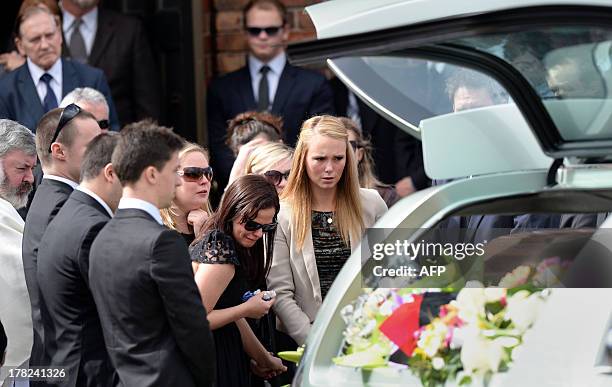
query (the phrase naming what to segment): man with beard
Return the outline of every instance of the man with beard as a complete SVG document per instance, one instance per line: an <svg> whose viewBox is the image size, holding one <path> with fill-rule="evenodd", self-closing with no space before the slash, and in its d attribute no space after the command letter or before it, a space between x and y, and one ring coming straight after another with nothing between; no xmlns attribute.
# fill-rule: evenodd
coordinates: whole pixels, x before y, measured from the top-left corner
<svg viewBox="0 0 612 387"><path fill-rule="evenodd" d="M77 105L72 104L63 109L54 109L44 115L37 126L36 137L36 150L41 163L44 176L36 191L26 218L24 233L22 254L27 286L32 308L32 319L34 330L34 340L30 364L32 366L46 365L43 356L44 331L41 316L41 305L39 295L39 288L37 282L37 259L40 242L47 226L56 215L79 182L81 164L85 150L90 141L101 132L97 121L92 114L83 110Z"/></svg>
<svg viewBox="0 0 612 387"><path fill-rule="evenodd" d="M34 136L31 131L16 122L0 118L0 246L0 261L2 265L0 272L0 319L8 337L8 345L6 349L6 358L4 364L12 366L17 366L27 363L32 345L32 326L30 305L21 257L22 253L22 240L24 228L24 223L16 210L25 205L34 180L32 171L36 163L36 152ZM0 375L1 385L6 375ZM0 362L4 352L0 350Z"/></svg>

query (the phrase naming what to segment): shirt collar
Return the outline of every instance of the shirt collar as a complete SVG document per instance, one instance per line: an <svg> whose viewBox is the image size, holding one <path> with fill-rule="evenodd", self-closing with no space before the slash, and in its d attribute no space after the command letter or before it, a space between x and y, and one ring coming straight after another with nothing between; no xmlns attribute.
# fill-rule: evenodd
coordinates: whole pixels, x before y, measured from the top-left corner
<svg viewBox="0 0 612 387"><path fill-rule="evenodd" d="M94 192L84 187L80 186L79 185L76 189L90 196L98 202L107 212L111 218L112 218L114 214L110 208L104 200L98 195Z"/></svg>
<svg viewBox="0 0 612 387"><path fill-rule="evenodd" d="M43 174L43 179L48 179L57 181L62 182L70 186L73 190L77 188L78 187L78 183L66 178L54 175L47 174Z"/></svg>
<svg viewBox="0 0 612 387"><path fill-rule="evenodd" d="M252 55L248 56L249 67L252 77L259 72L262 66L266 64L269 66L272 72L280 76L285 66L286 62L286 55L284 51L283 51L267 63L265 63L256 58Z"/></svg>
<svg viewBox="0 0 612 387"><path fill-rule="evenodd" d="M160 225L164 225L159 210L156 206L149 202L140 199L134 198L121 198L117 209L126 209L130 208L143 210L153 217Z"/></svg>
<svg viewBox="0 0 612 387"><path fill-rule="evenodd" d="M46 73L50 74L56 82L57 81L61 86L62 82L62 62L61 57L56 61L49 70L45 71L40 67L32 62L30 58L27 58L27 63L28 69L31 75L35 85L38 85L41 76Z"/></svg>
<svg viewBox="0 0 612 387"><path fill-rule="evenodd" d="M90 30L94 30L97 25L98 12L98 8L97 6L85 14L81 17L82 25L86 28ZM73 27L73 24L76 17L62 8L63 18L62 28L66 32Z"/></svg>

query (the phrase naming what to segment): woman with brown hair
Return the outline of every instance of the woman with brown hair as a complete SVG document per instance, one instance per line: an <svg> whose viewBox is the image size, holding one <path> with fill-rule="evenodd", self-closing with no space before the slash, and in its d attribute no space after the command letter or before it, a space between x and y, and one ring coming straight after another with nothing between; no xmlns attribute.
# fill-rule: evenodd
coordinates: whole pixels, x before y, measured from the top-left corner
<svg viewBox="0 0 612 387"><path fill-rule="evenodd" d="M400 199L394 186L385 184L379 181L374 172L374 163L372 155L372 147L370 141L364 138L361 128L352 119L345 117L338 117L342 122L348 131L349 141L355 153L356 157L360 187L373 189L377 190L389 208Z"/></svg>
<svg viewBox="0 0 612 387"><path fill-rule="evenodd" d="M177 187L175 197L170 207L160 210L164 224L169 228L178 231L189 245L199 235L202 227L206 220L212 212L208 198L213 176L213 171L209 164L208 152L202 147L193 143L187 143L179 153L179 169L178 173L182 178L183 184Z"/></svg>
<svg viewBox="0 0 612 387"><path fill-rule="evenodd" d="M366 228L372 226L388 208L375 190L359 188L355 155L349 143L347 131L341 120L335 117L325 115L313 117L303 123L296 149L288 182L281 197L281 208L278 218L278 226L274 250L275 257L268 278L268 288L276 291L277 297L274 309L279 319L277 329L290 335L297 344L303 344L320 306L332 283L350 255L352 250L356 249ZM291 346L287 340L285 346Z"/></svg>
<svg viewBox="0 0 612 387"><path fill-rule="evenodd" d="M208 318L215 342L217 365L217 386L250 386L249 357L251 361L251 370L259 376L271 377L286 371L280 359L272 356L258 340L245 318L259 319L267 314L275 299L272 293L263 291L253 295L254 290L265 287L265 281L273 258L273 245L279 202L275 188L260 175L247 175L239 178L229 186L222 198L219 209L206 221L203 234L196 240L191 252L195 273L195 280L201 295L202 301L208 313Z"/></svg>

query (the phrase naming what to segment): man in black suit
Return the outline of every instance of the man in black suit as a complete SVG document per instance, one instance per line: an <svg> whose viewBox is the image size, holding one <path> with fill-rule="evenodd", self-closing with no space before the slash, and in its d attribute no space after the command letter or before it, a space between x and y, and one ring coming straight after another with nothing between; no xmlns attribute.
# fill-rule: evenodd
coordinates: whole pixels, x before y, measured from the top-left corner
<svg viewBox="0 0 612 387"><path fill-rule="evenodd" d="M101 69L106 75L122 126L145 118L160 119L160 87L157 67L142 23L138 20L98 6L100 0L63 0L61 4L63 13L63 29L69 54L72 59Z"/></svg>
<svg viewBox="0 0 612 387"><path fill-rule="evenodd" d="M123 128L111 161L123 188L123 195L114 218L100 231L90 250L89 283L99 314L107 349L122 386L208 386L213 383L216 366L214 345L205 310L194 280L189 254L183 239L177 232L164 228L159 209L169 207L174 197L175 188L182 183L177 174L179 153L184 141L169 129L160 127L146 120Z"/></svg>
<svg viewBox="0 0 612 387"><path fill-rule="evenodd" d="M89 288L88 270L89 266L89 251L94 240L103 226L111 219L121 197L122 189L111 163L111 156L118 140L118 134L106 133L98 136L91 141L86 150L81 169L81 181L46 230L40 244L38 256L37 277L41 293L41 313L45 334L45 358L49 360L49 366L66 368L67 380L63 386L88 385L110 386L115 384L115 373L104 345L102 330L94 301Z"/></svg>
<svg viewBox="0 0 612 387"><path fill-rule="evenodd" d="M18 22L16 44L20 53L27 57L26 63L15 70L6 74L0 78L0 118L6 118L17 121L35 132L38 122L43 114L56 107L64 96L77 87L91 87L98 90L104 94L109 104L111 127L118 129L119 125L113 101L110 94L110 90L102 71L77 62L60 58L62 38L57 19L52 15L48 9L39 7L30 7Z"/></svg>
<svg viewBox="0 0 612 387"><path fill-rule="evenodd" d="M323 75L315 72L295 67L289 64L286 59L284 48L289 36L285 5L276 0L255 0L248 3L244 11L244 20L246 32L246 40L249 48L248 65L214 80L209 87L207 109L208 115L209 147L218 183L223 188L227 182L234 159L232 152L225 143L227 122L238 114L251 110L268 111L283 118L285 143L294 147L303 121L315 115L326 113L334 114L331 88Z"/></svg>
<svg viewBox="0 0 612 387"><path fill-rule="evenodd" d="M41 306L39 298L39 288L37 282L37 261L39 245L45 230L78 184L82 157L88 143L101 132L96 120L90 113L81 110L75 105L70 105L64 109L54 109L44 115L37 128L36 139L36 145L38 157L41 163L44 176L33 198L25 223L22 251L23 263L26 281L32 309L32 318L34 333L34 339L30 364L34 366L44 365L44 332L41 316Z"/></svg>

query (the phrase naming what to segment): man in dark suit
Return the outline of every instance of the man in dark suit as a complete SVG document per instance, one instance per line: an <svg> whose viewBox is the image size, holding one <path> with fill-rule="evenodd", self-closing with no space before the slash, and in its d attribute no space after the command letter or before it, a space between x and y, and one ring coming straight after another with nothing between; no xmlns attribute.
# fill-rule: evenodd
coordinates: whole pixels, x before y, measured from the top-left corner
<svg viewBox="0 0 612 387"><path fill-rule="evenodd" d="M37 261L39 245L46 228L59 211L77 185L80 178L80 167L83 154L88 143L101 132L96 120L89 112L79 110L74 104L64 109L54 109L44 115L41 119L37 128L36 139L36 145L38 157L41 163L44 176L33 198L25 223L22 251L23 263L26 281L32 309L32 318L34 333L34 339L30 364L34 366L44 365L44 332L41 316L41 306L39 298L39 288L37 282Z"/></svg>
<svg viewBox="0 0 612 387"><path fill-rule="evenodd" d="M31 7L18 22L20 23L17 30L19 34L15 42L20 53L28 58L25 64L0 78L0 118L6 118L17 121L35 132L39 119L48 111L57 107L63 96L78 87L91 87L98 90L104 94L109 104L111 127L118 129L119 123L108 85L102 71L77 62L60 58L62 41L62 36L57 20L47 9L39 7Z"/></svg>
<svg viewBox="0 0 612 387"><path fill-rule="evenodd" d="M219 185L223 188L227 182L234 159L232 152L225 143L227 122L238 114L251 110L268 111L283 118L285 143L294 147L303 121L315 115L326 113L334 114L331 88L323 75L315 72L295 67L289 64L286 59L284 48L289 36L285 5L276 0L253 0L245 7L244 14L247 44L249 48L248 65L214 80L209 87L207 110L208 114L209 148Z"/></svg>
<svg viewBox="0 0 612 387"><path fill-rule="evenodd" d="M70 56L75 60L102 69L108 80L110 88L122 125L146 118L160 119L160 87L158 73L153 55L142 23L138 20L98 6L99 0L86 1L62 0L63 30Z"/></svg>
<svg viewBox="0 0 612 387"><path fill-rule="evenodd" d="M213 383L216 366L214 345L205 310L193 277L189 254L184 240L177 232L164 228L159 209L169 207L174 197L175 188L182 183L176 172L178 168L178 153L184 141L169 129L160 127L147 121L143 121L124 128L112 157L112 164L123 187L123 195L114 218L100 231L90 250L89 283L99 314L107 349L122 386L208 386Z"/></svg>
<svg viewBox="0 0 612 387"><path fill-rule="evenodd" d="M46 230L40 244L38 256L37 277L41 293L41 313L45 334L45 358L49 360L49 366L66 368L67 380L63 386L91 385L108 386L114 385L115 373L106 350L97 310L89 288L88 269L91 244L101 229L111 218L118 205L123 190L111 164L111 156L118 140L118 134L109 133L95 137L86 149L81 169L81 181Z"/></svg>

